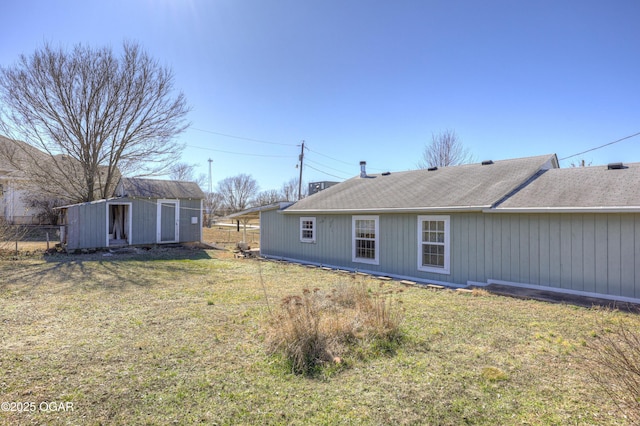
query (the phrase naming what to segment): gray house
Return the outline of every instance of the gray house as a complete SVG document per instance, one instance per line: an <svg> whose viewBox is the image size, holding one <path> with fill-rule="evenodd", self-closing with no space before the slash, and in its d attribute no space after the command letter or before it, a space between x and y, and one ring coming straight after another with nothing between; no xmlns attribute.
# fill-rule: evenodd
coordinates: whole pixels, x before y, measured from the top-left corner
<svg viewBox="0 0 640 426"><path fill-rule="evenodd" d="M368 175L363 167L361 175L329 188L285 208L275 206L261 212L261 253L264 257L282 259L450 286L501 284L636 302L640 301L640 164L617 164L596 167L559 169L556 155L541 156L424 170Z"/></svg>
<svg viewBox="0 0 640 426"><path fill-rule="evenodd" d="M113 198L61 207L62 224L61 229L61 241L66 250L118 247L133 245L141 245L192 242L200 242L202 237L202 202L205 196L197 184L190 182L129 178L121 178Z"/></svg>

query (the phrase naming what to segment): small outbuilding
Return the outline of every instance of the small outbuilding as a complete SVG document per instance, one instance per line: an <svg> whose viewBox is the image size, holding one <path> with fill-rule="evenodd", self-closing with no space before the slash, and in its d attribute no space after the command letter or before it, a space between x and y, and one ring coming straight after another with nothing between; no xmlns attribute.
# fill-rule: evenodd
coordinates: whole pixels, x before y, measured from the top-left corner
<svg viewBox="0 0 640 426"><path fill-rule="evenodd" d="M133 178L122 178L117 187L113 198L65 206L61 207L61 244L68 250L121 247L173 243L200 242L202 238L202 218L204 194L198 185L194 182Z"/></svg>

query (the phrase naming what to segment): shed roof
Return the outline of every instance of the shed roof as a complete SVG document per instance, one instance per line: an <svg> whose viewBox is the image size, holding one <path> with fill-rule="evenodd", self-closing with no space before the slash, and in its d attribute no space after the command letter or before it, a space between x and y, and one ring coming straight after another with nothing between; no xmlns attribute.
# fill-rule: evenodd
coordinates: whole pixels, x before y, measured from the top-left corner
<svg viewBox="0 0 640 426"><path fill-rule="evenodd" d="M134 178L122 178L116 191L116 195L127 197L181 199L189 198L194 199L204 199L205 195L196 182Z"/></svg>
<svg viewBox="0 0 640 426"><path fill-rule="evenodd" d="M557 157L553 154L539 156L496 161L489 165L473 164L445 167L433 171L422 170L370 175L365 178L355 177L299 201L284 211L286 213L335 212L357 212L475 210L489 208L519 187L542 169L558 167Z"/></svg>
<svg viewBox="0 0 640 426"><path fill-rule="evenodd" d="M572 210L639 210L640 206L640 163L624 164L624 169L609 169L606 165L602 166L582 167L547 170L497 207L495 211L536 210L540 211L547 210L567 211Z"/></svg>
<svg viewBox="0 0 640 426"><path fill-rule="evenodd" d="M267 205L254 207L238 212L231 214L226 216L225 219L258 219L261 212L272 210L282 210L293 204L292 202L278 202Z"/></svg>

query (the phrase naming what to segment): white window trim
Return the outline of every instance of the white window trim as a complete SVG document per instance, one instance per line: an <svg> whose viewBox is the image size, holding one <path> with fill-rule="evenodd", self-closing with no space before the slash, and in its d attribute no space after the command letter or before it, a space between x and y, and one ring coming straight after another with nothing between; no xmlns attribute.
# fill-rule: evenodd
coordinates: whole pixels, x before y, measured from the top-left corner
<svg viewBox="0 0 640 426"><path fill-rule="evenodd" d="M315 243L316 241L316 218L314 217L300 217L300 242L305 243ZM302 227L304 222L311 222L312 224L312 238L304 238L303 235L303 231L306 230Z"/></svg>
<svg viewBox="0 0 640 426"><path fill-rule="evenodd" d="M446 215L423 215L417 217L417 268L421 271L442 274L450 274L450 216ZM422 247L423 243L422 238L422 223L425 221L444 221L444 238L445 236L444 245L444 268L427 266L422 265Z"/></svg>
<svg viewBox="0 0 640 426"><path fill-rule="evenodd" d="M380 237L379 230L379 216L365 215L360 215L356 216L352 216L352 262L357 263L363 263L370 264L379 265L379 260L380 246L379 241ZM375 225L375 240L374 238L375 248L374 259L371 259L356 257L356 220L374 220Z"/></svg>

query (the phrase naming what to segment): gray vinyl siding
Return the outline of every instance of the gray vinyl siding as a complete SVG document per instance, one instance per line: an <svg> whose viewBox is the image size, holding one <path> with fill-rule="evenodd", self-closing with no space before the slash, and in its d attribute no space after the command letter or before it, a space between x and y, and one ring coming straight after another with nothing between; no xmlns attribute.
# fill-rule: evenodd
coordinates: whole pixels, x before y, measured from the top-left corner
<svg viewBox="0 0 640 426"><path fill-rule="evenodd" d="M142 244L151 244L156 243L157 225L157 205L156 200L142 199L125 199L122 201L118 200L117 202L132 202L132 227L131 236L133 245Z"/></svg>
<svg viewBox="0 0 640 426"><path fill-rule="evenodd" d="M107 229L106 221L107 205L114 204L130 204L132 218L131 245L157 244L157 199L140 199L120 198L116 200L75 205L67 207L67 249L71 250L87 248L97 248L106 247ZM180 201L179 242L194 242L201 241L201 200L193 200L185 199ZM192 215L198 217L197 224L191 224Z"/></svg>
<svg viewBox="0 0 640 426"><path fill-rule="evenodd" d="M524 284L531 284L563 289L635 298L640 298L640 214L451 214L452 250L452 281L463 284L469 281L486 282L491 279ZM484 270L479 269L477 265L484 265ZM483 239L485 244L480 244L479 239ZM484 245L484 251L477 250Z"/></svg>
<svg viewBox="0 0 640 426"><path fill-rule="evenodd" d="M417 214L379 214L379 265L356 263L351 261L352 234L351 215L316 215L316 244L301 243L299 236L299 216L283 214L275 210L261 213L261 250L264 255L288 258L322 264L393 275L465 285L468 281L485 283L489 280L495 280L640 299L640 213L621 214L532 214L450 213L450 275L417 271Z"/></svg>
<svg viewBox="0 0 640 426"><path fill-rule="evenodd" d="M106 209L104 203L93 203L74 206L69 207L67 211L67 249L73 249L103 247L106 243Z"/></svg>

